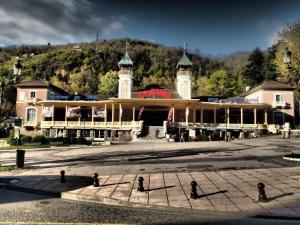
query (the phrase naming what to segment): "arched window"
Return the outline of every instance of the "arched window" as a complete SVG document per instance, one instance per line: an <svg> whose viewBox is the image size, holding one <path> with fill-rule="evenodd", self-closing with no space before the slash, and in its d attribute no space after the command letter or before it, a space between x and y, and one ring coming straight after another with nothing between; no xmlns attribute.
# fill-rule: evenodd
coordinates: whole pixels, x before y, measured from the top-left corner
<svg viewBox="0 0 300 225"><path fill-rule="evenodd" d="M30 108L28 109L27 110L27 121L35 121L36 115L36 109L34 108Z"/></svg>

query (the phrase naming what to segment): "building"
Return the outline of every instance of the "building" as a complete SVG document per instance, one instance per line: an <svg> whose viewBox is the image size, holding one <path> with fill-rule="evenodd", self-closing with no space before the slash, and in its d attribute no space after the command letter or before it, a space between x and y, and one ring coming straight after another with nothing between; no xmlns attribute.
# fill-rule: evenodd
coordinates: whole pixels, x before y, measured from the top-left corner
<svg viewBox="0 0 300 225"><path fill-rule="evenodd" d="M36 130L49 137L75 137L84 136L96 140L111 139L125 137L135 138L152 134L159 129L159 136L163 137L167 134L178 134L184 130L193 138L203 133L209 134L214 131L219 131L220 137L230 136L243 137L245 132L255 134L262 133L268 131L277 132L274 122L281 126L286 120L286 115L281 121L277 119L277 111L280 110L293 117L293 112L294 107L292 95L293 89L285 85L268 81L244 94L243 96L226 99L209 98L205 101L191 98L192 75L191 71L192 63L184 52L177 65L176 82L176 90L168 90L154 85L143 90L134 91L132 79L134 75L133 70L133 63L127 52L118 63L119 69L119 84L118 97L99 98L98 96L71 95L47 82L41 81L33 81L17 84L17 115L23 117L23 128L29 130ZM287 102L283 108L279 108L281 101ZM275 98L270 99L269 94Z"/></svg>
<svg viewBox="0 0 300 225"><path fill-rule="evenodd" d="M295 116L294 93L294 88L288 85L269 80L262 83L262 84L254 88L243 94L246 99L257 99L257 103L265 103L271 105L273 109L269 116L269 120L275 124L281 126L287 122L294 126L295 124Z"/></svg>
<svg viewBox="0 0 300 225"><path fill-rule="evenodd" d="M51 99L53 96L60 95L67 95L67 92L53 85L49 82L45 81L32 80L32 81L23 82L15 85L17 91L16 102L16 111L18 117L22 118L22 126L23 130L32 131L41 129L42 114L43 116L42 110L42 106L39 101Z"/></svg>

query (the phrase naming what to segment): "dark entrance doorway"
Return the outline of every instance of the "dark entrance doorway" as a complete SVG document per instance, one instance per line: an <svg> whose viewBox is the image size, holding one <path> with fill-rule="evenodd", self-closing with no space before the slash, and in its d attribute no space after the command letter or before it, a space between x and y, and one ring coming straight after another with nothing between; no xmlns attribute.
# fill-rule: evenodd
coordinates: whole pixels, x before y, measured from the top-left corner
<svg viewBox="0 0 300 225"><path fill-rule="evenodd" d="M168 113L169 109L168 107L152 106L149 106L145 107L141 117L141 120L143 120L145 126L163 126L163 121L166 121L168 117Z"/></svg>

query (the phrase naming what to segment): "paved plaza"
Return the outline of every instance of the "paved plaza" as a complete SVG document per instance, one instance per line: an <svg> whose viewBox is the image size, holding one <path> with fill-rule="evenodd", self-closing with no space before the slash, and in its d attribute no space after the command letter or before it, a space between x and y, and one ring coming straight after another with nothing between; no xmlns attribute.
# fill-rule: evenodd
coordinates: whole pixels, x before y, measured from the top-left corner
<svg viewBox="0 0 300 225"><path fill-rule="evenodd" d="M26 161L24 169L1 173L2 186L10 189L37 192L74 200L97 202L113 205L136 207L146 207L201 210L212 212L229 212L233 214L243 214L251 216L264 215L298 217L300 213L300 171L297 163L288 162L282 159L283 154L292 152L299 153L299 147L300 140L295 139L287 141L278 137L269 137L237 141L228 143L220 142L186 143L138 143L93 147L74 147L68 148L31 150L26 152ZM268 199L267 203L258 203L258 182L263 182ZM6 160L7 165L13 163L13 152L3 151L0 156L2 163ZM191 199L191 181L197 181L197 199ZM100 187L93 187L93 173L99 173ZM144 192L138 192L138 179L141 175L144 179ZM66 171L66 183L60 183L60 170ZM214 167L204 167L208 164Z"/></svg>

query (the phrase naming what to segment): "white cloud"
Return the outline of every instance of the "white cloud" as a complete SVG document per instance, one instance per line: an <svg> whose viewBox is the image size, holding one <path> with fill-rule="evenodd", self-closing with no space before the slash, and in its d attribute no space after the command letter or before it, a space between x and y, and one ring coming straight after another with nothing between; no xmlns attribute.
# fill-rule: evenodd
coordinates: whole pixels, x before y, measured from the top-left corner
<svg viewBox="0 0 300 225"><path fill-rule="evenodd" d="M20 1L16 0L12 0L8 1L0 0L0 31L0 45L7 45L7 43L18 44L45 44L49 42L58 44L63 43L85 41L90 41L95 39L96 32L99 32L104 35L111 35L124 29L124 21L122 18L110 17L101 17L92 13L92 3L87 0L54 0L50 1L46 0L24 0Z"/></svg>

